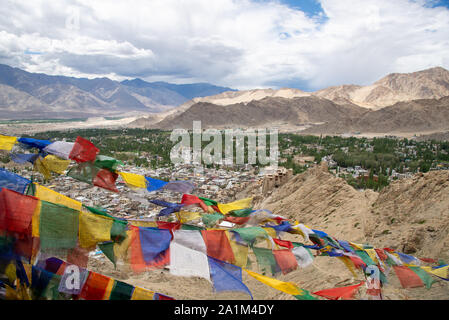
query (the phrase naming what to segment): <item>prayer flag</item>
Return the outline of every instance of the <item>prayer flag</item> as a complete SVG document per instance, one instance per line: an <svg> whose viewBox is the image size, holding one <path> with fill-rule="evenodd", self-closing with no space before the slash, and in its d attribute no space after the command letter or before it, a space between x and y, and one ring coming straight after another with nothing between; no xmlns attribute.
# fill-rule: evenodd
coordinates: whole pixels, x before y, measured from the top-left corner
<svg viewBox="0 0 449 320"><path fill-rule="evenodd" d="M96 157L99 152L99 149L93 145L90 141L78 136L72 149L69 155L69 158L79 163L82 162L91 162L95 161Z"/></svg>
<svg viewBox="0 0 449 320"><path fill-rule="evenodd" d="M17 141L17 137L0 135L0 150L4 150L11 151L14 145Z"/></svg>

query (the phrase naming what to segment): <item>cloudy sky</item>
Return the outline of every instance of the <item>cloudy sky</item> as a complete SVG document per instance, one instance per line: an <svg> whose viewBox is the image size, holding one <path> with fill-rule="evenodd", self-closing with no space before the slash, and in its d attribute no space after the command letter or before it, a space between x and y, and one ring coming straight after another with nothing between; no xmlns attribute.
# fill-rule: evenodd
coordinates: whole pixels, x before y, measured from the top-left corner
<svg viewBox="0 0 449 320"><path fill-rule="evenodd" d="M301 0L297 1L241 0L98 0L18 1L2 0L0 11L0 62L32 72L81 77L109 77L116 80L140 78L150 81L165 81L175 83L207 82L239 89L292 87L310 91L338 84L369 84L391 72L412 72L435 66L449 67L449 0Z"/></svg>

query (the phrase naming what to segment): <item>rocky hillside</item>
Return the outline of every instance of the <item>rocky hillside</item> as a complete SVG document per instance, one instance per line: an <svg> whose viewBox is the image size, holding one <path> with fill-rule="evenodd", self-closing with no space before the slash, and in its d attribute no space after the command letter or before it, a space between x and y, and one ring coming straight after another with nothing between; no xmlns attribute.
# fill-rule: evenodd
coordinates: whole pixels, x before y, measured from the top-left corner
<svg viewBox="0 0 449 320"><path fill-rule="evenodd" d="M414 178L396 181L379 193L370 190L358 191L349 186L345 181L330 174L325 166L318 166L292 178L289 182L277 189L269 196L258 201L256 208L263 208L271 210L275 213L294 219L315 229L322 230L337 238L358 243L368 243L381 248L388 247L420 257L437 258L449 261L449 171L434 171L424 174L417 174ZM318 257L312 266L286 275L283 279L299 283L304 287L312 290L352 284L356 282L340 261L327 257ZM443 281L437 281L430 290L424 288L402 289L394 273L389 276L390 283L385 287L385 295L387 299L447 299L449 295L449 285ZM273 294L272 298L283 299L283 294Z"/></svg>
<svg viewBox="0 0 449 320"><path fill-rule="evenodd" d="M438 99L449 95L449 71L440 67L437 67L411 73L396 73L390 74L368 86L346 85L331 87L320 90L313 94L332 100L337 103L344 103L351 102L360 106L376 109L387 106L403 101L408 101L420 99Z"/></svg>
<svg viewBox="0 0 449 320"><path fill-rule="evenodd" d="M377 110L372 110L363 114L358 118L353 118L351 122L329 122L325 124L314 126L304 131L304 133L339 133L337 134L353 131L382 133L399 132L423 132L449 129L449 97L445 97L438 99L423 99L406 102L399 102L393 105Z"/></svg>
<svg viewBox="0 0 449 320"><path fill-rule="evenodd" d="M192 128L192 121L201 121L203 128L210 127L218 128L233 127L280 126L294 126L322 122L334 122L351 121L351 119L359 117L365 113L367 110L354 105L338 105L329 100L316 97L298 97L290 99L277 97L268 97L261 100L256 100L246 103L240 103L224 106L203 102L196 103L184 112L175 114L154 125L156 128Z"/></svg>

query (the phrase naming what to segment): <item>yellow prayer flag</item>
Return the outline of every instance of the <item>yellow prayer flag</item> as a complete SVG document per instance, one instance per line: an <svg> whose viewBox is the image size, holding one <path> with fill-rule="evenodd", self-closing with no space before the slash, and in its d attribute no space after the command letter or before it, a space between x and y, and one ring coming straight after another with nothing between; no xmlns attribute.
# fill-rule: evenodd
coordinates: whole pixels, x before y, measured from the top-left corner
<svg viewBox="0 0 449 320"><path fill-rule="evenodd" d="M365 251L373 261L374 263L378 263L378 261L376 253L374 249L364 249Z"/></svg>
<svg viewBox="0 0 449 320"><path fill-rule="evenodd" d="M346 256L339 256L341 257L336 257L338 258L342 261L352 274L355 277L353 278L357 278L357 275L355 271L353 266L354 266L353 262Z"/></svg>
<svg viewBox="0 0 449 320"><path fill-rule="evenodd" d="M189 221L197 219L201 217L201 213L197 212L191 212L180 210L182 211L180 211L176 213L179 221L183 224L189 222Z"/></svg>
<svg viewBox="0 0 449 320"><path fill-rule="evenodd" d="M217 206L221 212L221 213L225 214L229 212L234 210L238 210L248 208L251 206L252 198L244 198L246 199L242 199L226 204L218 203Z"/></svg>
<svg viewBox="0 0 449 320"><path fill-rule="evenodd" d="M358 244L351 242L348 243L353 246L358 250L364 250L363 247L363 245L362 244Z"/></svg>
<svg viewBox="0 0 449 320"><path fill-rule="evenodd" d="M145 289L139 287L135 287L132 295L131 300L153 300L155 292Z"/></svg>
<svg viewBox="0 0 449 320"><path fill-rule="evenodd" d="M53 203L62 205L78 211L81 211L82 205L82 203L78 201L72 199L59 193L47 188L35 183L36 188L35 197L40 198L38 199Z"/></svg>
<svg viewBox="0 0 449 320"><path fill-rule="evenodd" d="M41 201L39 200L34 211L32 218L32 236L37 238L38 237L40 236L40 219L41 205Z"/></svg>
<svg viewBox="0 0 449 320"><path fill-rule="evenodd" d="M304 293L293 283L289 282L285 282L265 276L256 273L248 270L246 269L242 269L244 270L251 276L255 278L257 280L275 289L286 293L292 295L301 295Z"/></svg>
<svg viewBox="0 0 449 320"><path fill-rule="evenodd" d="M109 300L110 296L111 293L114 286L116 280L109 278L109 281L104 293L103 300Z"/></svg>
<svg viewBox="0 0 449 320"><path fill-rule="evenodd" d="M110 232L112 227L113 221L111 218L95 214L88 212L81 211L79 215L79 243L80 247L85 248L90 248L94 247L97 243L111 240Z"/></svg>
<svg viewBox="0 0 449 320"><path fill-rule="evenodd" d="M125 239L122 242L118 243L115 242L113 247L114 255L115 256L117 260L127 261L128 255L128 249L130 245L131 241L131 238L133 230L127 230Z"/></svg>
<svg viewBox="0 0 449 320"><path fill-rule="evenodd" d="M50 170L45 166L45 163L44 163L42 158L40 157L36 159L34 163L34 170L41 173L44 177L46 180L50 180L52 178Z"/></svg>
<svg viewBox="0 0 449 320"><path fill-rule="evenodd" d="M138 227L158 227L156 222L152 221L145 221L135 220L129 219L128 222L132 225Z"/></svg>
<svg viewBox="0 0 449 320"><path fill-rule="evenodd" d="M15 264L11 263L5 268L4 274L7 276L9 282L13 284L16 279L17 275L16 274L16 268Z"/></svg>
<svg viewBox="0 0 449 320"><path fill-rule="evenodd" d="M420 267L427 272L442 278L448 278L449 274L449 266L442 267L437 269L431 269L433 268L426 266Z"/></svg>
<svg viewBox="0 0 449 320"><path fill-rule="evenodd" d="M118 172L119 174L125 182L126 183L131 186L141 188L146 188L146 180L144 176L138 174L122 172Z"/></svg>
<svg viewBox="0 0 449 320"><path fill-rule="evenodd" d="M49 170L53 172L55 172L59 174L64 174L64 172L67 168L69 165L71 161L58 158L57 156L51 155L47 155L42 161L45 167Z"/></svg>
<svg viewBox="0 0 449 320"><path fill-rule="evenodd" d="M4 150L11 151L11 150L16 142L17 142L17 137L0 135L0 150Z"/></svg>
<svg viewBox="0 0 449 320"><path fill-rule="evenodd" d="M232 238L228 231L226 230L225 232L227 236L232 250L234 255L235 259L234 265L241 267L246 267L247 263L248 255L248 246L242 245L238 243L234 240L232 240Z"/></svg>

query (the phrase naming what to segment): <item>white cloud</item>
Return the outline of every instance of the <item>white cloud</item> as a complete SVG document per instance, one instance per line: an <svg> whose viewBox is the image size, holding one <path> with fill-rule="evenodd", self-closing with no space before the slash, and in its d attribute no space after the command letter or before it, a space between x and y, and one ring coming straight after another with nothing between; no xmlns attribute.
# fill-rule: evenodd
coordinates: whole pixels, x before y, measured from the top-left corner
<svg viewBox="0 0 449 320"><path fill-rule="evenodd" d="M0 63L7 63L30 71L77 76L107 76L117 79L140 77L151 81L162 80L174 82L208 82L242 89L278 85L294 86L295 82L306 83L312 90L344 83L368 84L391 72L410 72L437 65L449 68L449 43L447 39L449 32L449 10L445 8L427 8L424 1L390 0L322 0L321 5L328 19L322 24L298 10L292 9L275 1L262 2L222 0L177 0L89 1L85 0L43 1L21 2L4 0L0 9ZM27 50L43 54L26 54Z"/></svg>

